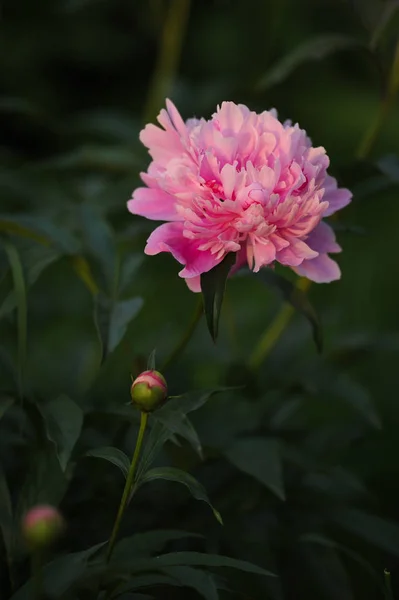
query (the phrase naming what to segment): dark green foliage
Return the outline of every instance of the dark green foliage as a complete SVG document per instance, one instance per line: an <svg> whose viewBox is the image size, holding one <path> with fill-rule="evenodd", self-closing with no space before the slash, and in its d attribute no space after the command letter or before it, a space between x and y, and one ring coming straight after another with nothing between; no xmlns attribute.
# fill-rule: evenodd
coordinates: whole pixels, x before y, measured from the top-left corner
<svg viewBox="0 0 399 600"><path fill-rule="evenodd" d="M4 0L1 7L0 72L1 177L0 181L0 599L35 600L35 581L31 578L29 553L19 534L21 517L37 502L57 505L67 522L63 537L43 556L43 600L173 600L249 598L256 600L376 600L399 598L398 390L398 251L399 113L397 100L386 103L376 142L364 159L355 158L366 130L378 114L379 92L387 82L398 41L398 3L393 0L192 1L180 58L168 62L174 84L168 91L184 116L208 117L219 102L230 99L260 111L275 106L282 120L289 118L307 130L315 145L325 146L331 159L331 173L354 192L354 201L333 224L344 252L338 257L343 275L341 282L300 291L293 274L265 269L252 277L227 277L235 258L233 254L201 278L206 322L201 320L183 352L173 354L195 312L196 299L177 275L179 265L169 256L145 257L143 247L155 224L130 215L125 207L149 159L138 138L169 7L185 0ZM140 415L130 403L130 379L146 369L163 369L170 396L166 404L151 414L131 498L111 560L106 564L107 545L136 442ZM291 318L254 369L250 358L263 332L279 315L283 301ZM320 350L323 324L323 355L315 353L306 316Z"/></svg>

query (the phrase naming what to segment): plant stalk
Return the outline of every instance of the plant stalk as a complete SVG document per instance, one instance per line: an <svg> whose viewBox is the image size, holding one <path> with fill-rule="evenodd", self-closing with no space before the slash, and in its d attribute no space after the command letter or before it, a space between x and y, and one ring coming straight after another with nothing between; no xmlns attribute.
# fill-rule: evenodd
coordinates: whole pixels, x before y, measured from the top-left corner
<svg viewBox="0 0 399 600"><path fill-rule="evenodd" d="M132 460L125 485L118 511L113 528L108 547L106 562L109 563L116 542L122 519L131 496L131 491L134 484L134 480L138 461L148 420L148 413L141 412L140 427Z"/></svg>
<svg viewBox="0 0 399 600"><path fill-rule="evenodd" d="M167 12L162 32L157 62L155 68L149 90L144 113L144 120L147 122L154 120L166 97L169 93L178 68L179 61L190 8L190 0L171 0L169 8Z"/></svg>

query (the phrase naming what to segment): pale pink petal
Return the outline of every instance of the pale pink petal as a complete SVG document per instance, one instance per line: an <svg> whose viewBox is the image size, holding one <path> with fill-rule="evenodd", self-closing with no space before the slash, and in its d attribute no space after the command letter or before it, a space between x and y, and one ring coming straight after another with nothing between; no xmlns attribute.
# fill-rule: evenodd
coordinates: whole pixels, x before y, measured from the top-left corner
<svg viewBox="0 0 399 600"><path fill-rule="evenodd" d="M332 253L341 252L341 248L336 242L336 237L334 232L332 228L325 222L321 221L314 230L310 233L306 239L306 243L310 246L309 247L321 254L332 252Z"/></svg>
<svg viewBox="0 0 399 600"><path fill-rule="evenodd" d="M305 260L301 265L297 266L293 269L297 274L305 277L317 283L328 283L332 281L340 279L341 273L340 269L337 263L330 258L327 254L320 254L318 257L312 260Z"/></svg>
<svg viewBox="0 0 399 600"><path fill-rule="evenodd" d="M276 258L279 262L285 265L292 266L296 266L300 264L305 260L314 258L318 256L318 253L310 248L308 245L300 240L290 240L290 246L281 250L277 253Z"/></svg>
<svg viewBox="0 0 399 600"><path fill-rule="evenodd" d="M132 199L128 201L128 210L133 214L140 215L152 220L171 220L176 221L183 220L176 210L176 198L160 189L154 188L137 188L134 192Z"/></svg>
<svg viewBox="0 0 399 600"><path fill-rule="evenodd" d="M188 287L192 292L197 293L201 292L201 279L200 275L190 278L186 278L185 280Z"/></svg>
<svg viewBox="0 0 399 600"><path fill-rule="evenodd" d="M327 175L324 187L325 187L325 192L323 197L323 201L327 201L329 204L328 208L325 211L323 216L329 216L348 205L351 201L352 197L352 193L348 189L344 188L338 188L336 179L332 177Z"/></svg>

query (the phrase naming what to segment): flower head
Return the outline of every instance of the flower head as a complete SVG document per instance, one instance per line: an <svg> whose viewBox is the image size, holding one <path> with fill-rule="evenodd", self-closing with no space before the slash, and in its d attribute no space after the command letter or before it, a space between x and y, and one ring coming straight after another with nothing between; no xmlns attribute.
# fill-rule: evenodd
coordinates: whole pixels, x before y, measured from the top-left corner
<svg viewBox="0 0 399 600"><path fill-rule="evenodd" d="M131 388L131 396L133 404L144 412L151 412L160 406L167 399L167 386L165 378L163 377L161 373L155 370L148 370L141 373L133 382Z"/></svg>
<svg viewBox="0 0 399 600"><path fill-rule="evenodd" d="M64 525L63 518L56 508L50 505L37 505L29 510L24 516L22 520L22 532L26 541L31 548L41 548L50 544L58 537L62 530Z"/></svg>
<svg viewBox="0 0 399 600"><path fill-rule="evenodd" d="M166 100L166 109L161 110L158 120L162 128L148 123L139 136L153 159L146 173L140 174L147 187L137 188L127 206L130 212L155 220L168 221L155 229L147 241L145 252L150 255L169 251L184 267L179 274L193 291L200 291L200 275L216 266L230 252L236 253L235 271L246 263L254 271L277 262L290 267L299 274L317 282L329 282L340 277L339 267L327 254L341 251L331 227L321 220L349 204L352 195L349 190L337 187L337 181L326 172L330 162L324 148L312 146L306 132L290 122L280 123L274 110L258 114L232 102L223 102L210 119L191 119L184 123L173 102Z"/></svg>

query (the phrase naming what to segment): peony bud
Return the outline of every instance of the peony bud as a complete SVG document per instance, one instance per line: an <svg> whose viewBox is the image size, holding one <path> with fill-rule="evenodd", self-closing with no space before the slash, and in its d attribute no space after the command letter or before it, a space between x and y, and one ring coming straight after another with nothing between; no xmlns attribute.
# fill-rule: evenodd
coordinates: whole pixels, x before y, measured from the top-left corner
<svg viewBox="0 0 399 600"><path fill-rule="evenodd" d="M29 510L22 519L22 530L25 540L32 549L37 549L42 548L50 544L58 537L62 530L64 523L61 515L55 507L48 505L37 505Z"/></svg>
<svg viewBox="0 0 399 600"><path fill-rule="evenodd" d="M151 412L160 406L167 399L167 385L165 379L162 374L155 370L148 370L141 373L133 382L131 389L131 397L134 405L144 412Z"/></svg>

